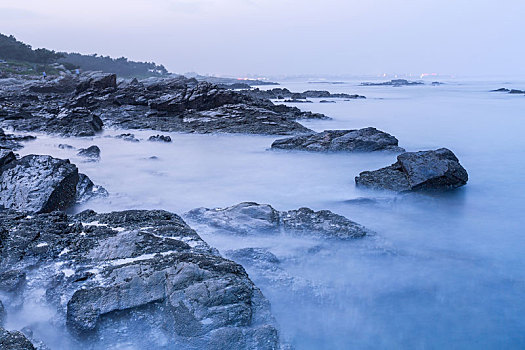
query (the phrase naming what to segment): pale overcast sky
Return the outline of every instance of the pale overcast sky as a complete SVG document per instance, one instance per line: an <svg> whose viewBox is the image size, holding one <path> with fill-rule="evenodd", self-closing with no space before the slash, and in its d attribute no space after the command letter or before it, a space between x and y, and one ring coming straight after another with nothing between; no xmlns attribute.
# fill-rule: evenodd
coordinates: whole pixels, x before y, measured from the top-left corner
<svg viewBox="0 0 525 350"><path fill-rule="evenodd" d="M0 32L13 35L35 47L44 47L58 50L119 56L162 63L171 71L180 73L189 72L239 75L248 74L320 74L437 73L463 75L525 75L524 54L525 0L302 0L94 0L86 1L64 0L0 0Z"/></svg>

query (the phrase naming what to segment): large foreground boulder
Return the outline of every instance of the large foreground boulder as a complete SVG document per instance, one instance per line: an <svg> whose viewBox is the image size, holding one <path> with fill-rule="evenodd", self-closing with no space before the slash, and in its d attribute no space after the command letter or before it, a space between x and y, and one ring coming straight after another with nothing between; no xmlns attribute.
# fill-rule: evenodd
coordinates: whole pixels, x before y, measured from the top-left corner
<svg viewBox="0 0 525 350"><path fill-rule="evenodd" d="M403 148L399 147L397 138L389 134L371 127L355 130L328 130L318 133L287 138L274 141L271 147L275 149L303 150L308 151L340 151L363 152L381 151L404 152Z"/></svg>
<svg viewBox="0 0 525 350"><path fill-rule="evenodd" d="M80 176L77 167L68 160L59 159L44 155L29 155L17 160L12 153L7 153L0 163L4 163L0 168L0 205L6 208L37 213L68 209L79 199L84 199L93 195L94 184L84 175Z"/></svg>
<svg viewBox="0 0 525 350"><path fill-rule="evenodd" d="M441 148L436 150L415 152L407 152L402 154L397 157L397 162L387 167L373 171L366 171L359 174L355 179L357 185L362 186L399 191L430 190L439 190L456 188L465 185L468 180L468 174L452 151L445 148Z"/></svg>
<svg viewBox="0 0 525 350"><path fill-rule="evenodd" d="M282 232L295 235L306 235L326 238L347 239L362 237L371 233L368 229L344 217L327 210L315 211L308 208L301 208L296 210L278 211L269 205L250 202L244 202L230 207L210 209L206 208L198 208L190 211L184 215L189 221L209 226L222 232L244 235L269 234L278 234Z"/></svg>
<svg viewBox="0 0 525 350"><path fill-rule="evenodd" d="M268 302L240 265L221 257L216 250L210 247L177 215L163 211L129 211L100 214L88 210L72 217L59 212L29 216L14 211L0 210L0 231L2 238L0 249L0 280L13 280L13 276L20 276L19 271L28 271L21 276L23 283L0 284L0 290L9 302L19 296L22 303L39 292L41 305L56 311L56 315L49 315L54 327L35 328L35 336L44 341L60 336L74 348L112 349L121 348L146 349L279 349L279 338L274 319L271 315Z"/></svg>

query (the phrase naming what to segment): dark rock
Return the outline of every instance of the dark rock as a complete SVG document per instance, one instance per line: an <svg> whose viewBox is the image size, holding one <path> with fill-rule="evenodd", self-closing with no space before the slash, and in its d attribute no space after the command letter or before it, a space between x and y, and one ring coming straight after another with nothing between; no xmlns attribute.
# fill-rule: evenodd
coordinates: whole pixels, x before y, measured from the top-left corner
<svg viewBox="0 0 525 350"><path fill-rule="evenodd" d="M60 144L59 143L58 148L63 149L75 149L75 147L67 144Z"/></svg>
<svg viewBox="0 0 525 350"><path fill-rule="evenodd" d="M114 137L118 138L123 139L123 140L133 142L139 142L139 141L136 137L135 139L135 135L131 133L124 133L126 134L121 134Z"/></svg>
<svg viewBox="0 0 525 350"><path fill-rule="evenodd" d="M0 300L0 326L1 328L4 324L6 316L6 312L3 304Z"/></svg>
<svg viewBox="0 0 525 350"><path fill-rule="evenodd" d="M443 83L438 81L434 81L430 84L433 86L439 86L445 84Z"/></svg>
<svg viewBox="0 0 525 350"><path fill-rule="evenodd" d="M316 212L308 208L279 212L269 205L250 202L244 202L231 207L210 209L206 208L193 209L184 215L187 219L198 224L203 224L216 229L220 232L244 235L265 234L277 234L282 231L296 235L305 235L318 236L324 238L349 239L362 237L371 232L362 226L330 211L324 210Z"/></svg>
<svg viewBox="0 0 525 350"><path fill-rule="evenodd" d="M319 103L336 103L336 101L330 100L323 100L319 101Z"/></svg>
<svg viewBox="0 0 525 350"><path fill-rule="evenodd" d="M524 90L512 89L509 92L509 94L525 94L525 91Z"/></svg>
<svg viewBox="0 0 525 350"><path fill-rule="evenodd" d="M24 147L23 146L20 142L29 141L36 139L36 138L37 137L28 135L22 136L18 136L11 134L6 134L3 129L0 129L0 149L17 150L18 150Z"/></svg>
<svg viewBox="0 0 525 350"><path fill-rule="evenodd" d="M76 87L76 93L78 94L83 92L89 89L102 90L110 88L117 88L116 78L116 74L112 74L97 72L89 73L86 78Z"/></svg>
<svg viewBox="0 0 525 350"><path fill-rule="evenodd" d="M13 160L0 167L0 205L6 208L31 212L49 212L57 210L66 210L77 201L84 201L96 195L108 194L103 188L96 186L83 174L79 175L77 167L68 161L43 155L29 155L17 160Z"/></svg>
<svg viewBox="0 0 525 350"><path fill-rule="evenodd" d="M468 180L468 175L466 170L460 165L459 161L451 151L445 148L441 148L436 150L404 153L398 156L396 164L374 171L366 171L361 173L355 180L357 185L398 191L431 190L439 190L456 188L465 185Z"/></svg>
<svg viewBox="0 0 525 350"><path fill-rule="evenodd" d="M219 256L216 250L211 248L177 215L163 211L129 211L100 214L88 210L72 217L62 213L38 214L31 218L13 211L0 211L0 228L5 227L0 247L0 277L15 267L32 271L27 283L15 292L21 294L33 293L35 289L45 289L46 306L56 311L58 317L53 319L57 327L67 327L79 348L114 348L123 344L131 348L171 349L176 348L215 349L218 343L223 349L278 349L279 337L267 301L240 265Z"/></svg>
<svg viewBox="0 0 525 350"><path fill-rule="evenodd" d="M360 84L363 86L392 86L396 87L401 86L420 85L424 85L424 83L423 82L415 81L409 81L405 79L396 79L386 82L378 82L380 83L374 82L365 82Z"/></svg>
<svg viewBox="0 0 525 350"><path fill-rule="evenodd" d="M27 92L25 80L16 84L0 85L0 93L3 102L0 114L0 121L16 130L45 132L67 136L92 136L101 131L104 124L115 128L204 133L238 133L288 135L299 134L312 131L295 121L299 119L319 119L328 117L321 114L301 111L297 108L283 105L274 105L270 100L219 87L212 84L182 77L164 78L152 78L139 81L123 82L117 85L113 74L92 73L82 74L75 92L59 93ZM29 85L40 86L41 81L29 83Z"/></svg>
<svg viewBox="0 0 525 350"><path fill-rule="evenodd" d="M148 140L149 141L165 142L167 143L172 142L171 137L166 135L153 135L155 136L150 136Z"/></svg>
<svg viewBox="0 0 525 350"><path fill-rule="evenodd" d="M93 145L85 149L80 149L78 153L76 154L82 157L88 158L93 161L99 160L100 158L100 152L101 152L99 147L95 145Z"/></svg>
<svg viewBox="0 0 525 350"><path fill-rule="evenodd" d="M255 98L262 99L285 99L298 100L310 98L334 98L357 99L363 99L367 97L355 94L335 93L331 93L328 91L315 90L311 90L305 91L301 93L292 92L285 88L276 88L268 90L261 90L257 88L255 89L243 90L239 93ZM299 102L305 102L303 101L296 101Z"/></svg>
<svg viewBox="0 0 525 350"><path fill-rule="evenodd" d="M51 80L48 80L44 82L38 82L29 86L29 91L39 93L51 93L64 94L74 92L79 81L73 77L68 75Z"/></svg>
<svg viewBox="0 0 525 350"><path fill-rule="evenodd" d="M84 175L86 174L79 173L79 180L76 187L76 194L75 203L83 203L95 198L107 197L109 194L106 189L101 186L95 185L88 176Z"/></svg>
<svg viewBox="0 0 525 350"><path fill-rule="evenodd" d="M492 90L490 91L492 92L509 92L510 90L506 88L498 88L500 89Z"/></svg>
<svg viewBox="0 0 525 350"><path fill-rule="evenodd" d="M2 168L2 167L6 165L11 162L16 160L16 157L12 151L4 149L0 149L0 173Z"/></svg>
<svg viewBox="0 0 525 350"><path fill-rule="evenodd" d="M78 168L67 160L58 159L48 156L28 155L16 161L11 162L1 168L0 181L0 202L4 207L19 210L35 212L48 212L56 210L65 210L74 203L76 192L76 185L78 181Z"/></svg>
<svg viewBox="0 0 525 350"><path fill-rule="evenodd" d="M340 151L363 152L381 151L404 152L403 148L398 147L398 141L394 136L371 127L357 130L328 130L318 133L292 137L284 139L280 139L273 142L271 148L276 149L300 150L313 151Z"/></svg>
<svg viewBox="0 0 525 350"><path fill-rule="evenodd" d="M0 349L5 350L37 350L33 345L21 332L15 331L10 332L3 328L0 328Z"/></svg>
<svg viewBox="0 0 525 350"><path fill-rule="evenodd" d="M288 100L284 100L283 102L288 103L313 103L313 102L309 100L295 99L286 99Z"/></svg>

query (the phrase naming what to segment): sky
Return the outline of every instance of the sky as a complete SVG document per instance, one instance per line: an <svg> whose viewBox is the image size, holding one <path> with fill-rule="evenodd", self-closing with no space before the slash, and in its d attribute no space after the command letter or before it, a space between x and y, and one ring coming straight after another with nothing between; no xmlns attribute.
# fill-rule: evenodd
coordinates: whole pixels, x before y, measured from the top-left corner
<svg viewBox="0 0 525 350"><path fill-rule="evenodd" d="M523 40L524 34L525 0L302 0L66 0L0 0L0 33L10 34L32 46L90 54L94 53L164 64L168 70L178 73L190 72L233 76L256 75L265 76L310 74L315 75L411 74L432 73L471 76L499 75L524 77L525 73Z"/></svg>

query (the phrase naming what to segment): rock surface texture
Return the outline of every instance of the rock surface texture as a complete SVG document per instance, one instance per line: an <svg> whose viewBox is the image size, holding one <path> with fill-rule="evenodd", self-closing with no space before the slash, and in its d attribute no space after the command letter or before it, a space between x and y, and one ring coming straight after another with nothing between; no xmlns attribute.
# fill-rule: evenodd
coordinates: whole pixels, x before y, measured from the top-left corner
<svg viewBox="0 0 525 350"><path fill-rule="evenodd" d="M75 203L78 198L86 198L92 194L94 186L87 176L79 173L77 167L68 160L64 160L42 155L30 155L17 159L12 152L7 152L0 160L0 206L11 209L32 212L49 212L57 210L66 210ZM101 194L106 191L99 188Z"/></svg>
<svg viewBox="0 0 525 350"><path fill-rule="evenodd" d="M296 108L282 105L274 105L270 100L219 87L208 82L202 82L180 76L168 78L151 78L140 81L136 80L118 82L114 74L88 72L77 77L69 76L46 82L35 80L19 80L12 84L0 84L0 123L21 131L36 131L71 136L93 136L101 131L104 126L126 129L150 129L154 130L205 133L238 133L291 135L312 131L297 122L298 119L327 118L323 115L309 112L303 112Z"/></svg>
<svg viewBox="0 0 525 350"><path fill-rule="evenodd" d="M397 138L389 134L371 127L355 130L328 130L318 133L287 138L274 141L271 148L276 149L302 150L309 151L339 151L362 152L383 151L400 152L404 152L403 148L399 147Z"/></svg>
<svg viewBox="0 0 525 350"><path fill-rule="evenodd" d="M10 210L0 210L0 234L2 238L0 248L0 291L12 301L18 299L22 304L38 290L44 290L39 301L57 312L52 321L55 328L63 332L64 343L71 348L107 349L111 348L164 349L280 349L278 333L267 301L240 265L221 257L215 249L211 248L177 215L163 211L129 211L99 214L89 210L73 216L58 212L31 216ZM38 334L39 338L46 342L46 334Z"/></svg>
<svg viewBox="0 0 525 350"><path fill-rule="evenodd" d="M315 211L308 208L301 208L296 210L278 211L269 205L250 202L244 202L230 207L210 209L206 208L198 208L190 211L184 215L189 221L210 226L223 232L244 235L269 234L278 234L282 232L295 235L305 235L333 239L350 239L362 237L372 233L368 229L344 217L327 210Z"/></svg>
<svg viewBox="0 0 525 350"><path fill-rule="evenodd" d="M441 148L436 150L415 152L407 152L402 154L397 157L397 162L387 167L373 171L366 171L359 174L355 179L357 185L362 186L398 191L433 190L439 190L456 188L465 185L468 180L468 174L452 151L445 148Z"/></svg>
<svg viewBox="0 0 525 350"><path fill-rule="evenodd" d="M36 350L32 343L22 333L18 331L8 331L5 329L0 327L0 349L5 350Z"/></svg>

